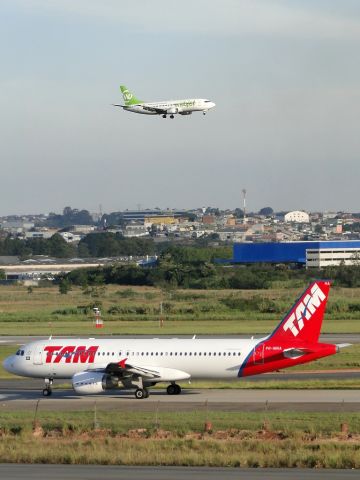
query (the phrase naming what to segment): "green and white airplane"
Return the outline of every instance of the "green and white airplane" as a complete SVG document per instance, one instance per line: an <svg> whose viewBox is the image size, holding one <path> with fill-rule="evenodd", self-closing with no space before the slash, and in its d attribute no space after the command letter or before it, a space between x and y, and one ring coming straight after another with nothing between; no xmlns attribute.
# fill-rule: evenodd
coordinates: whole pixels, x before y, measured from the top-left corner
<svg viewBox="0 0 360 480"><path fill-rule="evenodd" d="M173 119L175 114L185 115L189 115L197 111L203 112L204 116L211 108L215 107L215 103L206 99L195 99L173 100L154 102L144 102L136 98L134 94L130 92L126 86L122 85L121 84L120 89L123 95L125 105L113 104L114 106L121 107L125 110L128 111L141 114L154 115L161 115L165 119L168 115Z"/></svg>

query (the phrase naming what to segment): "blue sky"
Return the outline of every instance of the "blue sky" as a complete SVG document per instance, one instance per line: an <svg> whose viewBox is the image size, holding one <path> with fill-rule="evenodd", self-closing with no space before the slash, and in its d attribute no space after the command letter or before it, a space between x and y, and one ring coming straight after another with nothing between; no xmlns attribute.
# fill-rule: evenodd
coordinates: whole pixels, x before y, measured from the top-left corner
<svg viewBox="0 0 360 480"><path fill-rule="evenodd" d="M105 212L137 207L188 208L208 205L231 209L241 204L241 188L247 188L249 210L271 205L274 209L339 210L360 210L358 199L359 156L360 70L358 55L360 44L360 5L358 1L256 0L188 1L161 0L125 2L108 0L1 0L0 5L0 85L1 171L0 214L59 211L66 205L95 211L101 203ZM205 117L200 114L165 121L160 117L135 115L112 107L111 103L121 103L119 84L126 84L140 98L151 101L163 99L200 97L214 100L218 106Z"/></svg>

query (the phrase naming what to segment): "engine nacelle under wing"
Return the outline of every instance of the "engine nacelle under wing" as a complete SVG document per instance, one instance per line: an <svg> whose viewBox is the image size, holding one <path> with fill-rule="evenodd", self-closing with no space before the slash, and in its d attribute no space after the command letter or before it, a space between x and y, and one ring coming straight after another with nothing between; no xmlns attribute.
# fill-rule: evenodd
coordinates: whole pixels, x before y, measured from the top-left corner
<svg viewBox="0 0 360 480"><path fill-rule="evenodd" d="M175 107L171 107L167 109L167 114L175 114L179 113L179 108Z"/></svg>
<svg viewBox="0 0 360 480"><path fill-rule="evenodd" d="M108 374L105 374L101 372L96 372L86 371L77 373L72 377L72 386L76 393L83 394L96 394L101 393L106 390L116 388L118 387L118 379Z"/></svg>

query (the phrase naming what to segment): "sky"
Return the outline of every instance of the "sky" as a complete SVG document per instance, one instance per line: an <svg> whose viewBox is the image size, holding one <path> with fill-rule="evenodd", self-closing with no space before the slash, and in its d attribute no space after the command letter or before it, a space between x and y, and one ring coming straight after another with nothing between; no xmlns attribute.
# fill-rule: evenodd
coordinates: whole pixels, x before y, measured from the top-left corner
<svg viewBox="0 0 360 480"><path fill-rule="evenodd" d="M359 211L360 103L360 2L356 0L154 0L101 0L0 0L0 215L59 212L66 206L104 212L141 208L192 208L210 206L225 208L242 207L241 189L247 188L247 209L253 212L270 205L274 210L341 211ZM209 98L217 105L205 117L201 113L164 120L159 116L136 115L111 105L122 102L119 84L125 84L137 97L147 101L190 98Z"/></svg>

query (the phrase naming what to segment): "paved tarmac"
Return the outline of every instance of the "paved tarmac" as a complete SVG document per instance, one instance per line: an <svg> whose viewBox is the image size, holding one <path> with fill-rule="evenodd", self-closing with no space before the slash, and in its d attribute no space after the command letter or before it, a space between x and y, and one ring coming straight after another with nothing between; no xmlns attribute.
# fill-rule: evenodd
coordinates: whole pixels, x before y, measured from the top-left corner
<svg viewBox="0 0 360 480"><path fill-rule="evenodd" d="M341 343L360 343L360 334L321 334L319 342L338 344ZM163 338L192 338L194 335L159 335L112 335L108 333L105 333L101 335L91 335L92 338L110 338L114 339L141 338L154 338L155 336ZM0 344L9 345L22 345L37 340L49 338L46 336L24 336L0 336ZM251 335L196 335L196 338L233 338L245 339L251 337ZM80 335L74 336L69 335L67 336L55 336L52 338L87 338L87 335L79 336ZM261 335L256 335L255 338L261 338Z"/></svg>
<svg viewBox="0 0 360 480"><path fill-rule="evenodd" d="M261 469L223 468L193 467L132 467L88 465L31 465L1 464L0 469L0 478L17 480L47 478L53 480L127 480L185 480L196 478L196 480L216 480L220 479L227 480L313 480L350 480L359 478L359 471L353 470L336 470L330 469L326 470L304 469Z"/></svg>
<svg viewBox="0 0 360 480"><path fill-rule="evenodd" d="M180 396L169 396L162 390L152 390L149 399L136 400L132 391L125 391L86 396L79 396L71 390L54 390L52 397L43 397L38 390L0 390L0 412L26 410L34 410L39 399L42 411L61 411L92 410L96 401L97 407L102 410L135 411L153 412L157 409L161 411L190 411L208 408L212 410L231 411L293 411L360 412L360 395L358 390L234 390L212 389L185 389Z"/></svg>

